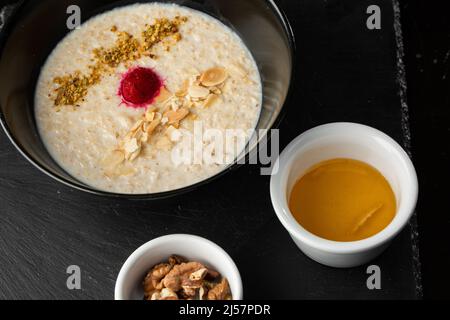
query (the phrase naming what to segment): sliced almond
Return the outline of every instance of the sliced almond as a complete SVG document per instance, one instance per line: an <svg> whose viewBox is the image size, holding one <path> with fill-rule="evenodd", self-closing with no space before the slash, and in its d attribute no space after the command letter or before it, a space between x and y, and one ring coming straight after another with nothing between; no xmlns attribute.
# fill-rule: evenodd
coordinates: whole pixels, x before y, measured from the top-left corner
<svg viewBox="0 0 450 320"><path fill-rule="evenodd" d="M150 113L155 112L157 111L157 107L153 105L150 106L149 105L146 111L146 113Z"/></svg>
<svg viewBox="0 0 450 320"><path fill-rule="evenodd" d="M124 150L126 155L132 154L133 153L137 151L140 147L140 146L136 138L133 138L126 141L125 140L124 146Z"/></svg>
<svg viewBox="0 0 450 320"><path fill-rule="evenodd" d="M133 127L131 128L130 132L134 133L136 131L141 128L141 127L144 122L144 120L140 119L142 120L137 121Z"/></svg>
<svg viewBox="0 0 450 320"><path fill-rule="evenodd" d="M155 98L155 102L158 103L163 103L165 102L173 96L173 94L164 86L163 86L160 91L159 95Z"/></svg>
<svg viewBox="0 0 450 320"><path fill-rule="evenodd" d="M183 102L179 99L174 99L171 103L171 108L173 111L177 111L183 104Z"/></svg>
<svg viewBox="0 0 450 320"><path fill-rule="evenodd" d="M140 140L144 131L142 130L144 129L142 129L145 124L145 121L138 130L137 130L132 134L132 138L136 139L138 141Z"/></svg>
<svg viewBox="0 0 450 320"><path fill-rule="evenodd" d="M169 137L170 137L173 131L177 129L173 126L169 126L165 131L165 134Z"/></svg>
<svg viewBox="0 0 450 320"><path fill-rule="evenodd" d="M149 139L149 134L148 132L144 132L142 135L142 137L140 139L142 143L147 143Z"/></svg>
<svg viewBox="0 0 450 320"><path fill-rule="evenodd" d="M184 107L188 109L190 109L194 107L195 105L196 104L192 101L186 100L184 102Z"/></svg>
<svg viewBox="0 0 450 320"><path fill-rule="evenodd" d="M210 91L206 88L201 86L196 85L192 85L188 90L188 94L193 98L205 98L209 95Z"/></svg>
<svg viewBox="0 0 450 320"><path fill-rule="evenodd" d="M188 94L189 84L190 86L189 80L185 80L183 83L181 88L174 94L178 97L184 97Z"/></svg>
<svg viewBox="0 0 450 320"><path fill-rule="evenodd" d="M155 120L161 120L162 118L162 114L160 112L156 112L155 115L154 121Z"/></svg>
<svg viewBox="0 0 450 320"><path fill-rule="evenodd" d="M226 69L220 67L216 67L210 69L206 71L201 75L199 80L201 84L207 87L212 87L224 83L228 76Z"/></svg>
<svg viewBox="0 0 450 320"><path fill-rule="evenodd" d="M171 125L176 124L178 123L189 115L190 111L186 108L183 107L175 111L172 110L165 113L164 116L168 118L168 124Z"/></svg>
<svg viewBox="0 0 450 320"><path fill-rule="evenodd" d="M220 88L216 87L211 87L210 90L211 92L217 95L221 95L222 94L222 90Z"/></svg>
<svg viewBox="0 0 450 320"><path fill-rule="evenodd" d="M135 160L140 154L142 150L141 146L139 146L139 148L134 152L129 155L128 160L131 162Z"/></svg>
<svg viewBox="0 0 450 320"><path fill-rule="evenodd" d="M210 94L203 104L204 108L208 108L215 104L219 99L219 96L215 94Z"/></svg>
<svg viewBox="0 0 450 320"><path fill-rule="evenodd" d="M152 134L155 130L160 124L161 123L161 119L155 119L155 120L148 124L147 129L146 127L146 132L148 135Z"/></svg>
<svg viewBox="0 0 450 320"><path fill-rule="evenodd" d="M155 112L147 112L145 115L145 120L148 122L150 122L154 120L155 118Z"/></svg>

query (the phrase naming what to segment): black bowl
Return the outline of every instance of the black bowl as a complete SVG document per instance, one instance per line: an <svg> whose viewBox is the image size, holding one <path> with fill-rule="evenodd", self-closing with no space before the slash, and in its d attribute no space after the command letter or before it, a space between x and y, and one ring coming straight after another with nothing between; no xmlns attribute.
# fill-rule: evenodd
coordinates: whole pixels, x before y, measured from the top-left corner
<svg viewBox="0 0 450 320"><path fill-rule="evenodd" d="M24 157L44 173L61 182L74 188L99 195L137 199L152 199L168 197L185 192L210 181L236 167L237 163L231 165L215 176L188 187L167 192L141 195L117 194L97 190L79 181L70 175L55 162L49 154L39 136L34 115L34 96L36 83L41 69L48 56L69 31L66 25L68 16L67 9L70 5L77 5L81 8L84 21L95 15L116 7L138 2L155 2L151 1L77 0L40 0L38 1L26 1L17 7L6 23L0 37L0 118L2 126L12 142ZM258 65L263 81L263 110L256 129L271 129L277 124L281 117L283 105L287 98L292 83L294 52L294 38L289 24L284 14L271 0L208 0L186 1L162 1L173 2L205 12L219 19L237 32L251 51ZM252 151L264 136L260 136L258 140L248 146L247 151Z"/></svg>

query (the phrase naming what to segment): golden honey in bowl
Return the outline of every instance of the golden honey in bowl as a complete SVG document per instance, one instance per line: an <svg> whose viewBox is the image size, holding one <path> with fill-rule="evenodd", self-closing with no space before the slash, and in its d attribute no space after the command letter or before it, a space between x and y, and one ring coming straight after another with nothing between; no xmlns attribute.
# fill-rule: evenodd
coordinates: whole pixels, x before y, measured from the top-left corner
<svg viewBox="0 0 450 320"><path fill-rule="evenodd" d="M345 242L356 241L368 238L378 233L387 227L394 218L396 211L396 198L390 185L383 175L376 169L370 165L360 161L351 159L332 159L320 163L312 167L295 183L289 199L289 207L296 220L308 231L324 239Z"/></svg>

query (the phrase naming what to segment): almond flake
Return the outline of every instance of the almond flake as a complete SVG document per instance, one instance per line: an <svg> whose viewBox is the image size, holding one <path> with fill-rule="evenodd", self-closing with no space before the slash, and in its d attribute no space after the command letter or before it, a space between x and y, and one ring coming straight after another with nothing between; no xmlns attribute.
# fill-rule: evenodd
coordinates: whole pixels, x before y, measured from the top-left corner
<svg viewBox="0 0 450 320"><path fill-rule="evenodd" d="M176 99L172 101L171 106L171 107L173 111L177 111L183 104L179 99Z"/></svg>
<svg viewBox="0 0 450 320"><path fill-rule="evenodd" d="M146 123L143 123L140 128L133 133L132 138L135 138L137 141L141 139L143 133L143 129L142 129L145 124Z"/></svg>
<svg viewBox="0 0 450 320"><path fill-rule="evenodd" d="M131 162L135 160L140 154L142 149L141 149L140 145L139 148L134 152L129 155L128 160Z"/></svg>
<svg viewBox="0 0 450 320"><path fill-rule="evenodd" d="M174 111L172 110L165 113L164 116L168 118L168 124L170 125L179 123L182 120L189 115L190 111L188 109L184 108L181 108L176 111Z"/></svg>
<svg viewBox="0 0 450 320"><path fill-rule="evenodd" d="M161 120L162 118L162 114L160 112L156 112L155 115L155 119L153 120Z"/></svg>
<svg viewBox="0 0 450 320"><path fill-rule="evenodd" d="M148 132L144 132L142 135L141 139L140 139L142 143L144 143L148 142L149 137L149 133Z"/></svg>
<svg viewBox="0 0 450 320"><path fill-rule="evenodd" d="M222 90L220 88L216 87L211 87L210 90L211 92L217 95L221 95L222 94Z"/></svg>
<svg viewBox="0 0 450 320"><path fill-rule="evenodd" d="M201 75L199 81L200 79L201 84L207 87L211 87L216 86L222 83L227 79L228 75L225 69L220 67L216 67L208 70Z"/></svg>
<svg viewBox="0 0 450 320"><path fill-rule="evenodd" d="M181 89L176 92L175 95L178 97L185 97L188 93L189 85L189 80L185 80L182 85Z"/></svg>
<svg viewBox="0 0 450 320"><path fill-rule="evenodd" d="M148 126L146 130L146 133L150 135L151 134L152 134L159 125L161 123L161 119L159 118L156 119L150 123L149 122Z"/></svg>
<svg viewBox="0 0 450 320"><path fill-rule="evenodd" d="M192 101L190 101L186 100L184 104L184 106L185 108L190 109L195 106L195 103Z"/></svg>
<svg viewBox="0 0 450 320"><path fill-rule="evenodd" d="M219 99L219 96L215 94L210 94L206 100L205 101L203 105L204 108L208 108L215 104Z"/></svg>
<svg viewBox="0 0 450 320"><path fill-rule="evenodd" d="M148 122L150 122L154 120L155 118L155 112L147 112L145 115L145 120Z"/></svg>
<svg viewBox="0 0 450 320"><path fill-rule="evenodd" d="M126 153L127 154L131 154L137 151L140 147L136 138L133 138L126 141L125 141L124 145L124 149Z"/></svg>
<svg viewBox="0 0 450 320"><path fill-rule="evenodd" d="M196 85L194 85L190 87L188 91L189 95L193 98L205 98L209 95L210 91L207 88Z"/></svg>
<svg viewBox="0 0 450 320"><path fill-rule="evenodd" d="M170 99L173 95L165 86L163 86L160 91L159 95L155 98L155 103L163 103Z"/></svg>
<svg viewBox="0 0 450 320"><path fill-rule="evenodd" d="M133 133L139 129L140 129L142 125L144 122L144 120L139 120L139 122L138 120L132 128L131 128L130 132L134 132Z"/></svg>

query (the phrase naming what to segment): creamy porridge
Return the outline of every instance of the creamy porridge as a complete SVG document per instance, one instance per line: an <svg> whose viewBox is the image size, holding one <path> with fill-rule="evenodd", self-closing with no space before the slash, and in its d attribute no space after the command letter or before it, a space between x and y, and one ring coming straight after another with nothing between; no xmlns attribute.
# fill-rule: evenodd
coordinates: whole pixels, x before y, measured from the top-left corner
<svg viewBox="0 0 450 320"><path fill-rule="evenodd" d="M68 35L51 54L41 72L36 91L35 110L38 127L42 138L52 157L70 174L79 180L97 189L116 193L141 194L169 191L190 185L208 178L223 170L241 151L259 119L262 104L260 75L251 54L238 36L219 21L205 14L177 5L152 3L127 6L96 16ZM201 135L200 149L196 147L195 138L200 128L204 132L213 129L227 138L226 129L245 131L245 139L231 139L236 142L236 148L227 148L229 138L221 142L226 146L218 151L215 135ZM192 153L185 152L193 144Z"/></svg>

